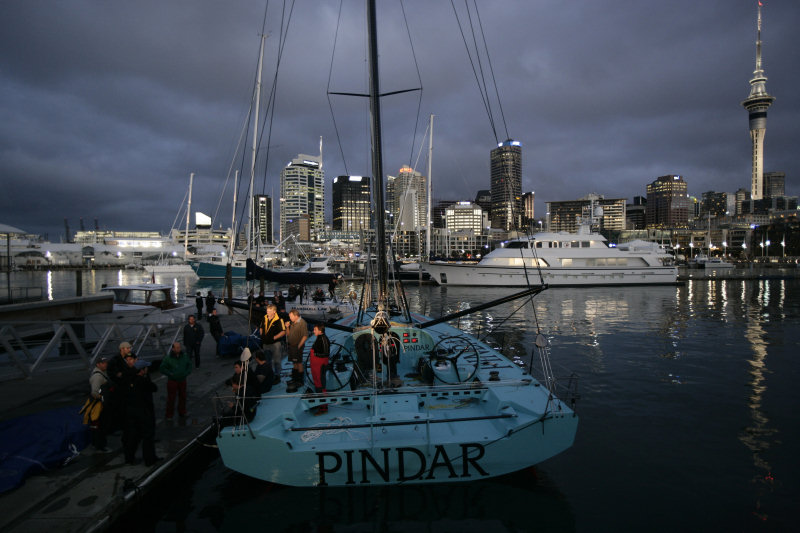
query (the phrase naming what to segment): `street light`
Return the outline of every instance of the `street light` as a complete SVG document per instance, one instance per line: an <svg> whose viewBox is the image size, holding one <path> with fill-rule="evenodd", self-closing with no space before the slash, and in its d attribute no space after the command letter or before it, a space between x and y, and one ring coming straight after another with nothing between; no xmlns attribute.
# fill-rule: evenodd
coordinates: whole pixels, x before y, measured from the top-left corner
<svg viewBox="0 0 800 533"><path fill-rule="evenodd" d="M769 247L771 243L771 242L768 238L765 243L766 245L766 254L768 258L769 256Z"/></svg>
<svg viewBox="0 0 800 533"><path fill-rule="evenodd" d="M782 258L785 258L785 236L784 238L781 242L782 250Z"/></svg>
<svg viewBox="0 0 800 533"><path fill-rule="evenodd" d="M727 241L723 241L722 243L723 249L723 256L727 257Z"/></svg>

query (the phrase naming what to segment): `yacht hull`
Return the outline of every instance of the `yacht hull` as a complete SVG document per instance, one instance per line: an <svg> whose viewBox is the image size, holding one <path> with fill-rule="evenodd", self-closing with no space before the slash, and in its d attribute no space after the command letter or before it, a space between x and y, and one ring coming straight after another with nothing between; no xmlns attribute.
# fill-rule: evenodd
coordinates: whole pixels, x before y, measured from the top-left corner
<svg viewBox="0 0 800 533"><path fill-rule="evenodd" d="M503 475L535 465L571 447L577 430L578 417L567 402L554 395L549 389L490 346L443 322L424 329L392 322L390 335L401 340L396 371L389 380L386 363L367 379L358 382L354 368L366 361L358 346L370 345L357 338L372 335L371 330L337 331L328 326L332 353L339 353L339 362L328 372L326 393L313 393L306 374L305 383L297 393L288 392L283 382L259 398L255 415L249 423L241 419L219 431L216 441L224 464L231 469L259 479L290 486L329 486L420 484L473 480ZM435 377L427 381L418 370L431 354L440 353L448 342L458 356L433 364ZM340 325L356 325L356 315L338 321ZM292 366L284 360L283 373L288 376ZM455 379L469 375L472 364L474 379ZM422 323L426 317L414 316L414 322Z"/></svg>
<svg viewBox="0 0 800 533"><path fill-rule="evenodd" d="M426 263L424 268L431 274L431 280L440 285L467 286L490 286L521 287L538 284L542 281L549 286L596 286L619 285L669 285L677 283L677 268L673 266L652 266L637 268L596 267L592 268L541 268L541 281L538 268L500 267L471 264Z"/></svg>

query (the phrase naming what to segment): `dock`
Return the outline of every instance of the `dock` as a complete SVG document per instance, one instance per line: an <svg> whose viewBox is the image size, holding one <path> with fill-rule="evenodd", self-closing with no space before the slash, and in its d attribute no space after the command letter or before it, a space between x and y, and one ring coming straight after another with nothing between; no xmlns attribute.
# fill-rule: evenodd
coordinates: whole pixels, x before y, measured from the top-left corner
<svg viewBox="0 0 800 533"><path fill-rule="evenodd" d="M200 321L206 333L201 350L201 365L187 379L187 417L165 420L166 378L156 371L150 376L159 389L154 395L156 418L156 454L161 460L148 467L141 460L141 446L137 453L138 464L126 465L119 431L107 437L109 452L99 453L89 446L60 468L28 477L21 486L0 495L0 531L8 533L64 532L69 533L102 532L132 508L140 494L164 479L192 452L213 442L214 397L231 395L223 382L232 376L235 358L220 358L216 356L214 339L210 336L206 319ZM76 413L87 397L89 372L84 368L61 369L54 367L40 370L29 377L0 381L0 421L67 406L75 406ZM244 334L248 328L246 315L229 314L225 308L217 307L224 331L234 331Z"/></svg>

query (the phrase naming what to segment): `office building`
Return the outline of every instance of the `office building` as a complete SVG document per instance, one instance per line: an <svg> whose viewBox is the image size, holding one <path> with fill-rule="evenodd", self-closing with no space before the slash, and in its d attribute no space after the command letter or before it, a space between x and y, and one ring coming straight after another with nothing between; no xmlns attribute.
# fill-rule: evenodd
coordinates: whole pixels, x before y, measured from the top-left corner
<svg viewBox="0 0 800 533"><path fill-rule="evenodd" d="M522 203L522 229L531 229L536 224L535 219L535 205L534 207L535 196L535 192L527 192L522 195L521 203Z"/></svg>
<svg viewBox="0 0 800 533"><path fill-rule="evenodd" d="M666 175L658 178L647 186L647 196L646 225L648 229L688 227L690 204L686 183L680 175Z"/></svg>
<svg viewBox="0 0 800 533"><path fill-rule="evenodd" d="M580 199L569 201L546 202L548 231L558 232L563 231L575 233L581 224L588 224L591 219L592 231L621 231L625 229L626 223L626 199L607 199L600 195L590 194Z"/></svg>
<svg viewBox="0 0 800 533"><path fill-rule="evenodd" d="M254 224L253 228L254 236L254 240L262 244L273 244L273 218L272 199L267 195L253 195L253 218Z"/></svg>
<svg viewBox="0 0 800 533"><path fill-rule="evenodd" d="M473 203L466 201L462 202L458 202L446 208L445 213L445 220L446 228L451 231L462 231L464 230L473 232L476 236L483 233L483 211L481 207Z"/></svg>
<svg viewBox="0 0 800 533"><path fill-rule="evenodd" d="M764 187L763 194L765 198L771 198L785 196L785 172L766 172L763 174L764 178Z"/></svg>
<svg viewBox="0 0 800 533"><path fill-rule="evenodd" d="M294 159L281 171L280 180L281 189L280 204L280 236L281 240L287 236L287 223L298 220L301 215L308 215L309 235L310 240L316 240L317 236L324 230L324 215L325 211L324 198L324 175L321 156L315 156L300 154Z"/></svg>
<svg viewBox="0 0 800 533"><path fill-rule="evenodd" d="M521 143L508 138L491 151L490 158L491 202L491 227L507 231L519 228L522 214L521 197L522 163Z"/></svg>
<svg viewBox="0 0 800 533"><path fill-rule="evenodd" d="M646 211L647 201L645 197L635 196L632 203L626 205L626 223L627 229L638 230L646 229Z"/></svg>
<svg viewBox="0 0 800 533"><path fill-rule="evenodd" d="M419 228L427 228L427 205L428 199L427 178L420 173L405 165L400 170L397 177L392 180L392 196L393 200L390 204L390 213L399 231L415 231Z"/></svg>
<svg viewBox="0 0 800 533"><path fill-rule="evenodd" d="M332 193L332 229L342 231L358 231L369 230L371 226L371 199L370 178L361 176L338 176L333 180Z"/></svg>

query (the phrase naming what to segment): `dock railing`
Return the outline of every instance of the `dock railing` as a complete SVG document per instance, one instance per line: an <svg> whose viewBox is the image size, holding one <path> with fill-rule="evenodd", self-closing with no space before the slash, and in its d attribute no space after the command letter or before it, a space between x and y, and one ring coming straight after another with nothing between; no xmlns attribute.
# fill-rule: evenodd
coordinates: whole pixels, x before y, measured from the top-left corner
<svg viewBox="0 0 800 533"><path fill-rule="evenodd" d="M74 370L82 367L90 370L101 355L110 356L118 354L118 344L123 341L131 342L134 352L141 357L160 359L166 354L181 332L184 323L132 322L121 323L113 319L102 320L0 321L0 382L8 379L31 378L41 371Z"/></svg>

